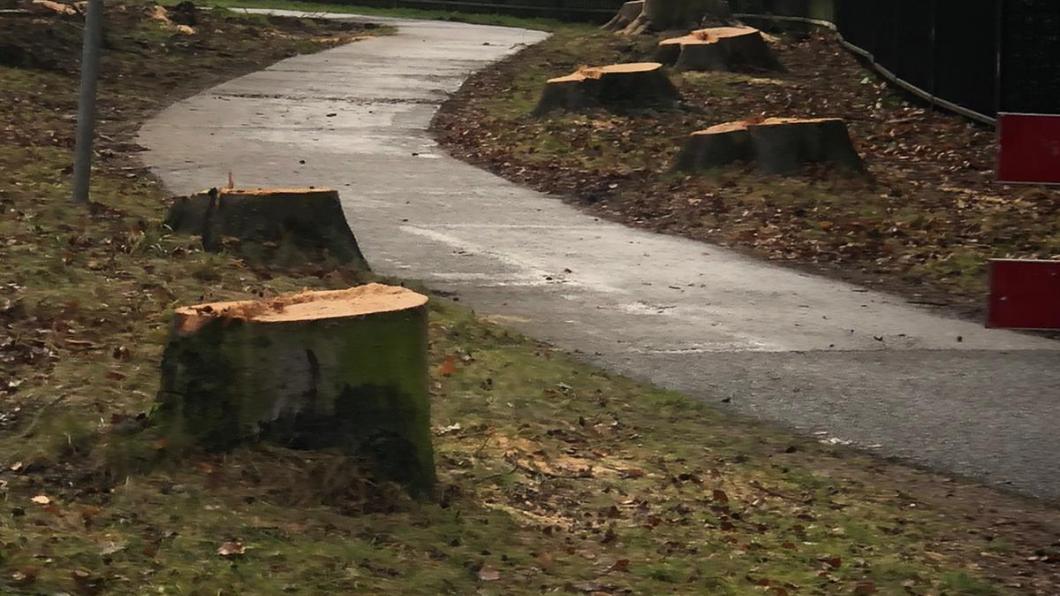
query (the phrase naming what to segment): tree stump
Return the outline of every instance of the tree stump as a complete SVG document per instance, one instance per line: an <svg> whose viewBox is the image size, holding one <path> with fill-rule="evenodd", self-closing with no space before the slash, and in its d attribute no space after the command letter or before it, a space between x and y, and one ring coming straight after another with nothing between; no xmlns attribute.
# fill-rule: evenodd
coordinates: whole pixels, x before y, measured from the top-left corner
<svg viewBox="0 0 1060 596"><path fill-rule="evenodd" d="M276 188L272 189L214 189L186 197L178 197L170 209L165 222L174 232L200 235L205 249L214 252L229 248L251 261L278 264L298 265L330 259L367 270L368 266L346 221L337 191L327 189Z"/></svg>
<svg viewBox="0 0 1060 596"><path fill-rule="evenodd" d="M334 448L363 459L375 469L378 477L403 482L414 495L428 495L435 479L430 431L427 368L427 297L404 288L370 284L345 290L306 292L264 301L227 302L178 308L162 360L162 382L154 417L169 445L223 451L245 442L263 440L301 449Z"/></svg>
<svg viewBox="0 0 1060 596"><path fill-rule="evenodd" d="M628 35L638 35L646 32L688 28L698 25L703 18L708 16L727 20L733 15L727 0L639 0L623 4L611 21L604 25L604 29Z"/></svg>
<svg viewBox="0 0 1060 596"><path fill-rule="evenodd" d="M678 91L666 74L661 63L648 62L620 64L596 67L584 67L569 75L548 80L534 114L539 115L558 109L574 110L599 105L617 105L640 106L673 102L678 98Z"/></svg>
<svg viewBox="0 0 1060 596"><path fill-rule="evenodd" d="M782 66L770 50L759 30L749 27L717 27L697 30L685 36L663 40L659 43L656 58L659 62L670 65L682 70L702 71L713 70L729 71L740 70L782 70Z"/></svg>
<svg viewBox="0 0 1060 596"><path fill-rule="evenodd" d="M713 168L739 161L754 162L761 171L772 174L785 174L798 170L803 164L825 162L856 171L863 171L862 161L854 148L843 120L834 118L801 119L797 118L768 118L759 120L749 120L725 123L692 133L679 155L675 164L677 169L688 171Z"/></svg>

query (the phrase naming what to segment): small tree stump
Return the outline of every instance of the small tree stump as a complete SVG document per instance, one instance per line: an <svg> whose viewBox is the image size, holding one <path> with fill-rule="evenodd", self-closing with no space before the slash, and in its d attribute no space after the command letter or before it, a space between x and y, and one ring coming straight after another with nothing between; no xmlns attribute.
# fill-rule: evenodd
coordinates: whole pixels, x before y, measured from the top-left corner
<svg viewBox="0 0 1060 596"><path fill-rule="evenodd" d="M663 40L659 44L656 56L659 62L670 65L682 70L702 71L713 70L729 71L738 70L783 70L782 66L770 50L759 30L749 27L717 27L697 30L685 36Z"/></svg>
<svg viewBox="0 0 1060 596"><path fill-rule="evenodd" d="M403 288L372 283L346 290L307 292L267 300L208 304L178 308L163 357L161 388L154 417L171 445L221 451L249 441L265 440L303 449L336 448L372 463L379 477L403 482L413 494L428 495L435 479L429 420L427 365L427 297Z"/></svg>
<svg viewBox="0 0 1060 596"><path fill-rule="evenodd" d="M272 189L214 189L186 197L178 197L170 208L165 223L176 232L201 235L205 250L216 252L228 246L250 261L297 265L318 261L322 258L330 258L344 264L352 264L366 270L368 266L346 221L337 191L327 189L276 188Z"/></svg>
<svg viewBox="0 0 1060 596"><path fill-rule="evenodd" d="M749 120L725 123L692 133L676 160L676 169L688 171L714 168L738 161L755 162L761 171L772 174L786 174L797 170L805 163L829 162L859 172L863 170L863 163L854 148L843 120L834 118L801 119L797 118L770 118L759 120Z"/></svg>
<svg viewBox="0 0 1060 596"><path fill-rule="evenodd" d="M649 62L620 64L596 67L584 67L569 75L548 80L534 113L538 115L559 109L574 110L599 105L621 105L640 106L673 102L678 98L677 90L664 71L662 63Z"/></svg>

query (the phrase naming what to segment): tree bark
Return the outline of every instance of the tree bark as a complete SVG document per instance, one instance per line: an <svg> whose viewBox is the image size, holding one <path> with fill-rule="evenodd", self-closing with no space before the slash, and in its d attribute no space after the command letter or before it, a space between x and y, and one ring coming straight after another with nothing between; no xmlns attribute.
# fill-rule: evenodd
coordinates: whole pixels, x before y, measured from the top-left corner
<svg viewBox="0 0 1060 596"><path fill-rule="evenodd" d="M758 30L750 27L719 27L697 30L686 36L667 39L660 42L657 51L657 61L684 70L703 71L716 70L726 71L745 70L783 70L782 66L773 54Z"/></svg>
<svg viewBox="0 0 1060 596"><path fill-rule="evenodd" d="M200 235L205 249L214 252L229 248L252 262L297 266L329 259L345 264L351 264L366 270L368 266L346 221L337 191L328 189L212 189L206 192L176 199L167 216L165 223L176 232Z"/></svg>
<svg viewBox="0 0 1060 596"><path fill-rule="evenodd" d="M859 172L863 171L863 164L852 144L844 120L832 118L804 119L788 118L771 118L734 122L718 125L692 134L678 156L674 166L679 170L690 171L715 168L739 161L755 163L759 170L771 174L790 174L806 163L831 163L847 169Z"/></svg>
<svg viewBox="0 0 1060 596"><path fill-rule="evenodd" d="M173 448L195 447L211 451L225 451L240 444L262 440L302 449L334 448L368 462L380 478L403 482L413 495L429 495L435 479L430 431L427 368L427 298L404 288L373 284L342 290L294 294L267 301L229 302L178 308L162 361L162 382L154 418Z"/></svg>
<svg viewBox="0 0 1060 596"><path fill-rule="evenodd" d="M629 2L625 2L611 20L602 27L605 30L615 32L623 31L628 27L640 16L643 11L645 0L634 0Z"/></svg>
<svg viewBox="0 0 1060 596"><path fill-rule="evenodd" d="M596 67L586 67L566 76L548 80L534 114L540 115L556 110L575 110L597 106L641 106L670 103L678 99L678 92L660 63L630 63Z"/></svg>
<svg viewBox="0 0 1060 596"><path fill-rule="evenodd" d="M636 35L649 32L677 29L686 29L697 26L704 17L709 15L728 20L732 13L727 0L643 0L643 2L628 2L621 7L616 15L604 28L613 31L620 32L626 35Z"/></svg>

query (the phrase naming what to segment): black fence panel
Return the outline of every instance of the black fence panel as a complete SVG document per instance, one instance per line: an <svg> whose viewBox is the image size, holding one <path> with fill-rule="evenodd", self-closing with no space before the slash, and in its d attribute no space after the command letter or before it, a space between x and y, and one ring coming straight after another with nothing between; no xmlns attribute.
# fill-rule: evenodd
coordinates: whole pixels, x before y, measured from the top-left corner
<svg viewBox="0 0 1060 596"><path fill-rule="evenodd" d="M893 4L897 7L895 36L895 54L893 64L894 75L929 93L934 92L935 54L935 41L934 20L936 0L896 0Z"/></svg>
<svg viewBox="0 0 1060 596"><path fill-rule="evenodd" d="M1004 13L1001 62L1002 90L1000 97L1001 111L1050 114L1060 114L1060 0L1007 0Z"/></svg>
<svg viewBox="0 0 1060 596"><path fill-rule="evenodd" d="M936 95L959 105L987 115L995 115L997 103L997 62L998 0L936 0L939 6L936 24Z"/></svg>
<svg viewBox="0 0 1060 596"><path fill-rule="evenodd" d="M945 105L952 104L984 119L993 118L999 110L1047 113L1060 113L1060 0L732 0L736 13L791 16L832 22L848 44L870 56L878 67L929 100Z"/></svg>

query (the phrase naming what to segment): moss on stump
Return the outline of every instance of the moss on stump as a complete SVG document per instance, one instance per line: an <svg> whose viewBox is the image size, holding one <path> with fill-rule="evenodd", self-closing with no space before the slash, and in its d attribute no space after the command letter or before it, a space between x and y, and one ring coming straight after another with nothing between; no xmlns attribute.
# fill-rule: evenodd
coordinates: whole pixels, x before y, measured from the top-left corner
<svg viewBox="0 0 1060 596"><path fill-rule="evenodd" d="M783 68L766 43L759 30L749 27L717 27L697 30L685 36L667 39L660 42L655 56L659 62L673 66L680 70L703 71L717 70L722 71L751 70L782 70Z"/></svg>
<svg viewBox="0 0 1060 596"><path fill-rule="evenodd" d="M653 62L619 64L595 67L584 67L569 75L548 80L534 113L540 115L556 110L575 110L598 106L616 106L639 107L672 103L679 98L678 91L666 74L662 64Z"/></svg>
<svg viewBox="0 0 1060 596"><path fill-rule="evenodd" d="M853 171L863 171L863 163L853 146L844 120L833 118L800 119L796 118L767 118L767 119L730 122L692 133L677 158L675 167L680 170L690 171L714 168L741 161L754 162L761 171L771 174L786 174L794 172L806 163L831 163Z"/></svg>
<svg viewBox="0 0 1060 596"><path fill-rule="evenodd" d="M427 297L403 288L372 283L346 290L299 293L267 301L228 302L178 308L162 360L162 383L154 418L173 448L192 447L219 452L247 442L265 440L293 448L312 449L334 448L366 461L381 478L403 482L415 496L429 495L435 478L431 440L427 369Z"/></svg>
<svg viewBox="0 0 1060 596"><path fill-rule="evenodd" d="M276 188L272 189L214 189L186 197L178 197L170 209L165 222L174 232L201 235L204 249L215 252L227 247L252 262L296 266L328 259L367 270L368 266L346 221L337 191L328 189Z"/></svg>

